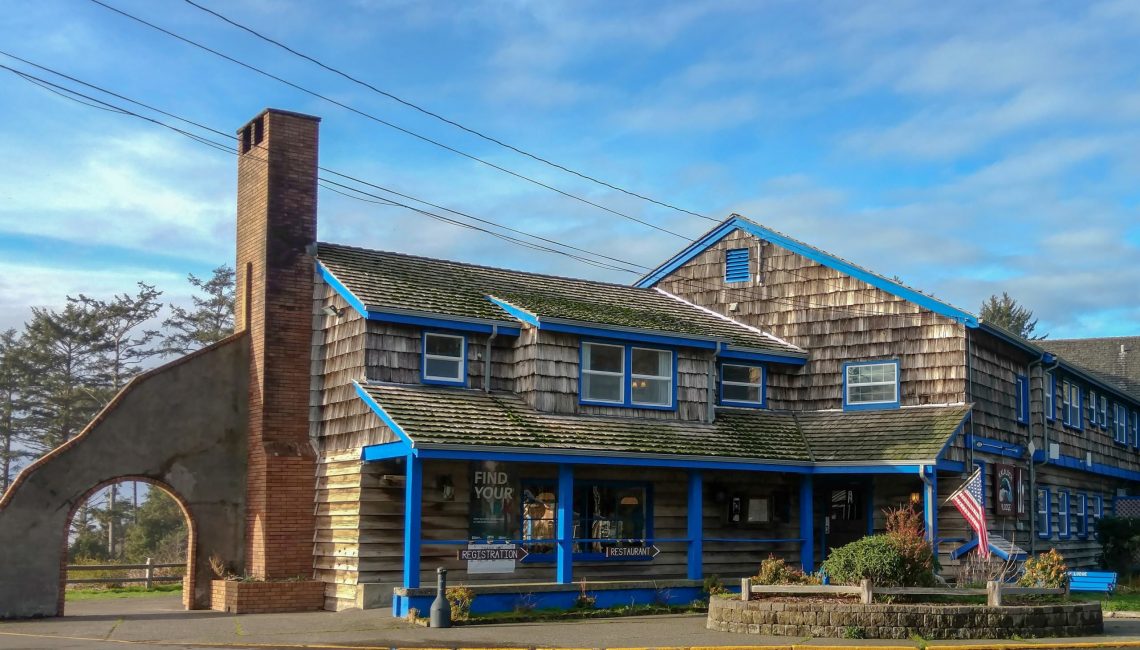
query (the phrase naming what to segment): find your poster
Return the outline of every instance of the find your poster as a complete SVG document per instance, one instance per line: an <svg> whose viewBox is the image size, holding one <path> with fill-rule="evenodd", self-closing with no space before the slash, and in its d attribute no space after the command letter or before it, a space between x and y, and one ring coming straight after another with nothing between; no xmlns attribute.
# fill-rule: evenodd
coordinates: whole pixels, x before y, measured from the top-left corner
<svg viewBox="0 0 1140 650"><path fill-rule="evenodd" d="M471 539L490 540L513 539L515 528L515 516L518 509L517 492L517 483L513 472L509 470L507 464L495 461L473 462L470 470L471 476L471 492L469 534Z"/></svg>
<svg viewBox="0 0 1140 650"><path fill-rule="evenodd" d="M995 516L1007 516L1011 517L1017 515L1018 492L1017 468L1011 465L1000 464L994 465L993 476L994 510Z"/></svg>

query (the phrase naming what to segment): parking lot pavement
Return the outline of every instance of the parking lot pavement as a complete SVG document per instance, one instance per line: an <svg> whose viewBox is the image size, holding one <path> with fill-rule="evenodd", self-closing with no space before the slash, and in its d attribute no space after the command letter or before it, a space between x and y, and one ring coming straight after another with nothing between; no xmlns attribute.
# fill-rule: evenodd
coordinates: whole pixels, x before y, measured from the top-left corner
<svg viewBox="0 0 1140 650"><path fill-rule="evenodd" d="M52 619L0 622L0 649L101 650L156 647L168 649L227 648L308 648L312 649L379 648L647 648L709 648L718 646L787 648L796 647L917 647L912 641L880 641L812 640L742 635L705 630L703 614L603 619L549 623L468 626L437 630L415 627L391 618L386 610L248 615L238 616L216 612L182 610L179 596L164 597L82 601L68 604L68 616ZM1049 646L1044 640L1016 643L1012 647L1025 648L1030 644L1048 647L1140 647L1140 619L1108 619L1105 628L1112 636L1081 639L1068 639ZM928 650L955 644L948 642L929 642Z"/></svg>

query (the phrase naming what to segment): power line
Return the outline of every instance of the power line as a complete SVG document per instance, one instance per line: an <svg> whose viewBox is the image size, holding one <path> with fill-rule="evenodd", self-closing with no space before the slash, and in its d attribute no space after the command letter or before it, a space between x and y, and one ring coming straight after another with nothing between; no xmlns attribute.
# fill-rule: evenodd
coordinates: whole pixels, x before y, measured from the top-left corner
<svg viewBox="0 0 1140 650"><path fill-rule="evenodd" d="M552 167L609 188L663 207L711 221L717 222L717 219L635 192L590 175L565 166L510 144L479 130L469 127L383 89L301 52L250 27L234 20L216 11L191 0L183 0L188 4L256 37L356 84L424 114L485 140Z"/></svg>
<svg viewBox="0 0 1140 650"><path fill-rule="evenodd" d="M691 239L684 235L644 220L608 207L494 163L403 127L379 117L282 78L250 64L244 62L122 10L107 4L101 0L89 0L92 2L118 14L252 71L314 97L333 104L410 136L489 167L612 214L685 240Z"/></svg>

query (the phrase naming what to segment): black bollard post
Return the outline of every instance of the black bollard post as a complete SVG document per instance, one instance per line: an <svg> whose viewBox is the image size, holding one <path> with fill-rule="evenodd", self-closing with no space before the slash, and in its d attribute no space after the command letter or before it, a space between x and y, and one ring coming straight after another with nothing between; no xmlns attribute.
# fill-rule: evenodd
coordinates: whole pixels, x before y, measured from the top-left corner
<svg viewBox="0 0 1140 650"><path fill-rule="evenodd" d="M437 595L430 608L430 627L435 628L447 628L451 627L451 609L450 604L446 597L446 569L439 567L437 570Z"/></svg>

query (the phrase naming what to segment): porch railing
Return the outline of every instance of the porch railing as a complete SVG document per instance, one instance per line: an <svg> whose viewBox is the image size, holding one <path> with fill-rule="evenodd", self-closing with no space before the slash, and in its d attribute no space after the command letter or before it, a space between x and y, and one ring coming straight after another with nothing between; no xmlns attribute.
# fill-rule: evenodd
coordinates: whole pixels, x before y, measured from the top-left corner
<svg viewBox="0 0 1140 650"><path fill-rule="evenodd" d="M183 581L183 576L165 576L155 575L155 569L182 568L186 567L186 563L154 563L151 558L147 558L146 562L141 564L80 565L70 565L65 567L70 577L72 571L121 571L144 570L143 577L84 578L73 579L69 577L66 581L66 584L95 584L144 583L146 589L150 590L155 582L168 582Z"/></svg>

